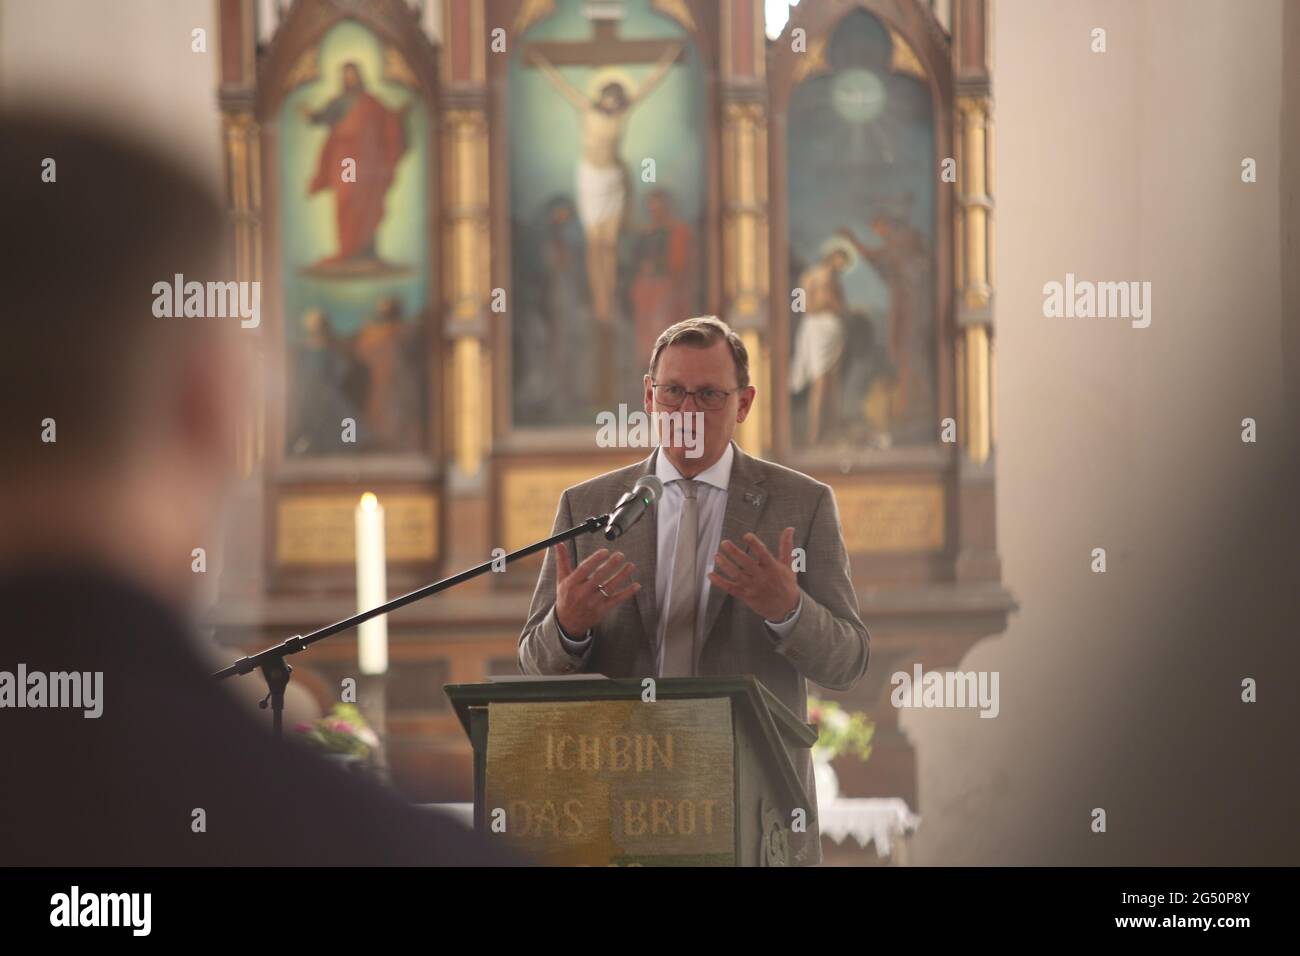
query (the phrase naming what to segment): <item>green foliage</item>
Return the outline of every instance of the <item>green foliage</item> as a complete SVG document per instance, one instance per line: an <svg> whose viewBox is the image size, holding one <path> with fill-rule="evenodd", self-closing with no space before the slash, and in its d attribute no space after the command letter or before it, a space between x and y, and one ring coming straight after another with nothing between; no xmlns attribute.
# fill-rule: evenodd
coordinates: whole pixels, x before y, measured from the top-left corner
<svg viewBox="0 0 1300 956"><path fill-rule="evenodd" d="M813 749L827 760L844 755L851 755L865 762L871 754L875 727L873 722L862 712L849 712L836 702L823 700L810 696L808 700L808 720L817 726L818 738Z"/></svg>

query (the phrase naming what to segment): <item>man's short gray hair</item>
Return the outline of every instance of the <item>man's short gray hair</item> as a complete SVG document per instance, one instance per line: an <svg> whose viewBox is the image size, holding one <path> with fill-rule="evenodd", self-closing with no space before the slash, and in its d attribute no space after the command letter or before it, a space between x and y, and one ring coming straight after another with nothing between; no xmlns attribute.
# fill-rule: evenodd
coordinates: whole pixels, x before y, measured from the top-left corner
<svg viewBox="0 0 1300 956"><path fill-rule="evenodd" d="M685 319L671 326L661 333L654 346L649 367L649 373L653 381L657 372L657 365L660 355L665 348L676 345L686 345L696 348L707 348L719 341L726 341L731 350L735 365L738 387L743 389L749 386L749 366L747 349L739 335L725 322L712 314Z"/></svg>

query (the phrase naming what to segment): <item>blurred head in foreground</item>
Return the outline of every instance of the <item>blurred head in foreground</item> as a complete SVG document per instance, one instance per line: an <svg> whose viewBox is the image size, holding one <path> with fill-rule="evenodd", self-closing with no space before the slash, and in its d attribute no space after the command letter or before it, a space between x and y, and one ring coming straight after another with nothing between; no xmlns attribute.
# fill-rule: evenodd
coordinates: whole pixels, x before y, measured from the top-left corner
<svg viewBox="0 0 1300 956"><path fill-rule="evenodd" d="M190 567L193 548L213 548L214 523L232 470L242 373L235 346L242 329L239 317L186 316L179 302L169 316L157 316L160 284L227 281L221 273L222 208L218 200L195 176L169 161L109 133L33 116L0 114L0 259L7 316L0 353L0 377L6 382L0 452L0 572L22 568L108 565L174 606L188 605L197 578Z"/></svg>
<svg viewBox="0 0 1300 956"><path fill-rule="evenodd" d="M443 816L407 805L395 793L330 766L303 749L272 742L264 715L254 716L211 677L211 669L185 633L200 575L192 565L192 549L212 547L222 499L233 472L237 414L245 380L237 357L249 299L220 273L221 207L199 181L169 161L108 134L37 118L0 115L0 198L4 300L10 311L0 346L0 373L7 389L0 435L0 600L9 617L0 639L0 718L6 729L4 756L14 786L0 787L0 860L17 865L222 865L485 864L516 861Z"/></svg>

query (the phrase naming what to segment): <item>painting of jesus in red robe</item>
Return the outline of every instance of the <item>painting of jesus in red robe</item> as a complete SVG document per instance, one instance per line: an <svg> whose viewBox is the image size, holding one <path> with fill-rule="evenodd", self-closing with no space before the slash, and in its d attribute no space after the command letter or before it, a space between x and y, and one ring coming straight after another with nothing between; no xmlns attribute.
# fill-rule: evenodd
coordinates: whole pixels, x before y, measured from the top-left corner
<svg viewBox="0 0 1300 956"><path fill-rule="evenodd" d="M320 151L316 172L307 189L310 196L327 190L334 195L337 233L337 253L324 257L306 271L315 274L375 275L403 271L382 261L376 247L376 234L384 216L384 200L394 180L397 163L408 149L405 121L410 102L398 110L390 109L366 90L358 64L349 61L342 66L342 92L317 111L302 106L302 114L310 123L329 126L329 133Z"/></svg>

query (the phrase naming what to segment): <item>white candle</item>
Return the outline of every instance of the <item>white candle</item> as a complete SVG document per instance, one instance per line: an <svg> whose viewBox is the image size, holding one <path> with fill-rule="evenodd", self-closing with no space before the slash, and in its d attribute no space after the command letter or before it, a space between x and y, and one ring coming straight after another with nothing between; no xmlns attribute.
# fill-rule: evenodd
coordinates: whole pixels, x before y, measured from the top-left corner
<svg viewBox="0 0 1300 956"><path fill-rule="evenodd" d="M384 509L374 494L368 492L362 495L355 512L356 546L357 605L359 612L371 609L387 601ZM385 674L388 664L387 629L386 614L360 624L358 631L359 664L361 673L365 675Z"/></svg>

